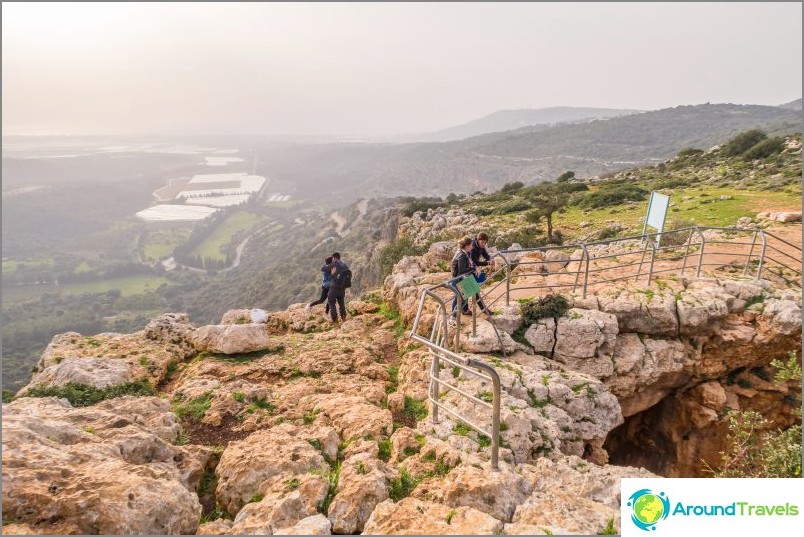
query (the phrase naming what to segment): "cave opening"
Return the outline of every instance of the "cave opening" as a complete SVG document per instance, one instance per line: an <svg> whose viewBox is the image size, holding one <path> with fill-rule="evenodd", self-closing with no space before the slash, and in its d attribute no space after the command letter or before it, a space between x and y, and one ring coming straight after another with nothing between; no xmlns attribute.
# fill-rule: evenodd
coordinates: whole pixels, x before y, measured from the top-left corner
<svg viewBox="0 0 804 537"><path fill-rule="evenodd" d="M684 431L672 430L673 417L677 415L677 401L674 395L668 395L658 403L645 410L626 417L624 423L614 429L608 434L603 446L608 453L610 465L643 467L656 474L668 477L678 477L678 461L679 450L678 441L686 441L688 437Z"/></svg>

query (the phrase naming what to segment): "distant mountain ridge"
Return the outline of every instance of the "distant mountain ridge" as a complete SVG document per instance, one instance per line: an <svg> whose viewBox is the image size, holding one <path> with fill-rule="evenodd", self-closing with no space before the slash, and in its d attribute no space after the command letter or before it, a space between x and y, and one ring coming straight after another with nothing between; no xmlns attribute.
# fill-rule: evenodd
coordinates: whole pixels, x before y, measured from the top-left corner
<svg viewBox="0 0 804 537"><path fill-rule="evenodd" d="M640 112L639 110L584 107L575 107L561 106L532 109L520 109L500 110L463 124L428 133L415 134L398 137L397 141L416 142L442 142L459 140L485 134L515 130L522 128L537 126L544 128L562 123L580 122L622 116Z"/></svg>
<svg viewBox="0 0 804 537"><path fill-rule="evenodd" d="M781 108L800 111L802 110L802 98L800 98L784 104L779 105L778 107Z"/></svg>

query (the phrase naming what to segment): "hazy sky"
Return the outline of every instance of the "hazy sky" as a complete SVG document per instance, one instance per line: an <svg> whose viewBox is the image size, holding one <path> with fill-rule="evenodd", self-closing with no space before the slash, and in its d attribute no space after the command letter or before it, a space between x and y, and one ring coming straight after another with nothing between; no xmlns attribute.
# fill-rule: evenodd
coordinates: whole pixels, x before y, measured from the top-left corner
<svg viewBox="0 0 804 537"><path fill-rule="evenodd" d="M3 2L2 7L3 133L112 134L124 133L371 134L426 131L451 126L500 109L566 105L650 109L707 102L779 104L802 96L802 8L800 3L612 4L406 4L106 3L47 4Z"/></svg>

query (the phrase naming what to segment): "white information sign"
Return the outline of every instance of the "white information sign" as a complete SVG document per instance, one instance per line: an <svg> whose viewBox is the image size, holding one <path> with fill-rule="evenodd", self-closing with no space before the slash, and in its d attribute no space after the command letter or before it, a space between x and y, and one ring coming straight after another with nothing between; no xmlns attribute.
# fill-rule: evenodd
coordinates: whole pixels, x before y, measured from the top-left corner
<svg viewBox="0 0 804 537"><path fill-rule="evenodd" d="M661 233L664 229L665 222L670 200L669 196L656 192L652 192L650 197L647 215L643 229L643 234L649 233L648 226L654 228L656 232ZM658 236L657 244L661 239L661 235Z"/></svg>

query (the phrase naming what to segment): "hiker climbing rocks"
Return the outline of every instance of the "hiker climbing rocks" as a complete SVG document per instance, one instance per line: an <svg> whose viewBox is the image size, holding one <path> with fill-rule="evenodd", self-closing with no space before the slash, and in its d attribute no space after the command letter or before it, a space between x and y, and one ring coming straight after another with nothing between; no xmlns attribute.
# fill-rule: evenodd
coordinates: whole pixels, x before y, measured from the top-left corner
<svg viewBox="0 0 804 537"><path fill-rule="evenodd" d="M336 252L331 255L333 259L330 270L331 278L327 300L329 305L329 311L332 323L338 323L338 313L336 306L340 309L340 315L341 321L345 321L347 316L345 304L345 290L351 286L352 273L348 266L341 259L340 253Z"/></svg>
<svg viewBox="0 0 804 537"><path fill-rule="evenodd" d="M313 307L321 304L325 304L325 316L330 312L330 306L327 300L332 275L331 272L333 257L329 256L325 260L323 265L320 270L322 274L321 290L321 294L319 299L306 305L306 310L309 310Z"/></svg>

